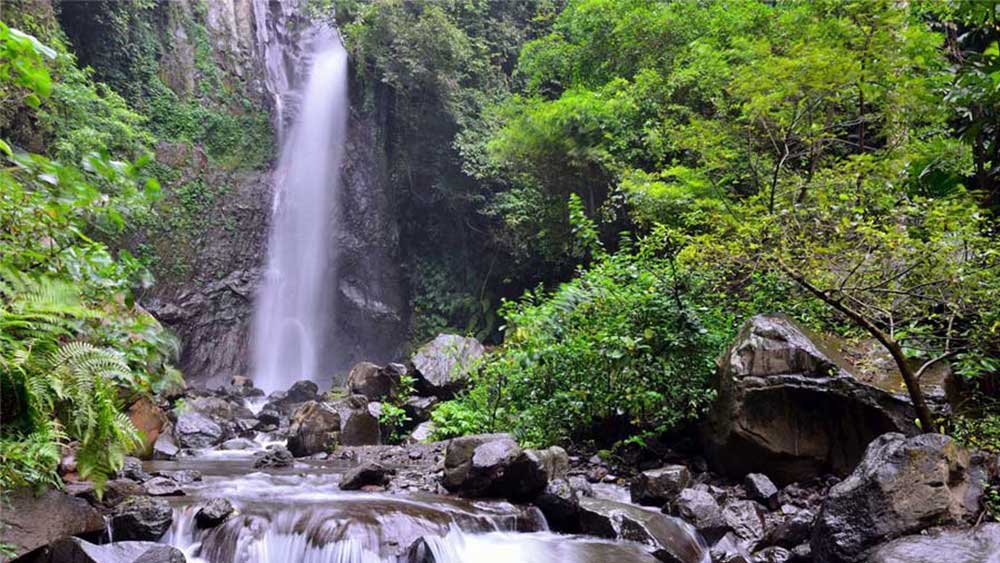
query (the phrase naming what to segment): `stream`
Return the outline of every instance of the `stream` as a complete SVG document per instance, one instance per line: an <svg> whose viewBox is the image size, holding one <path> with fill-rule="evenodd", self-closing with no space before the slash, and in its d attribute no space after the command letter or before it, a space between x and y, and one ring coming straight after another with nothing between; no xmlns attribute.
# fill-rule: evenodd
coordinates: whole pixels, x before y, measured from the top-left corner
<svg viewBox="0 0 1000 563"><path fill-rule="evenodd" d="M201 480L184 484L185 496L170 497L174 513L173 527L160 541L181 549L190 563L270 563L289 562L316 563L423 562L656 562L642 545L582 536L561 535L549 532L543 515L535 507L519 507L503 501L476 501L423 493L398 494L341 491L338 487L342 476L354 464L340 461L297 460L293 467L256 471L252 466L254 450L235 451L205 451L200 456L171 461L148 461L143 468L152 473L194 470L202 474ZM202 530L195 525L195 513L208 499L228 498L237 512L218 527Z"/></svg>

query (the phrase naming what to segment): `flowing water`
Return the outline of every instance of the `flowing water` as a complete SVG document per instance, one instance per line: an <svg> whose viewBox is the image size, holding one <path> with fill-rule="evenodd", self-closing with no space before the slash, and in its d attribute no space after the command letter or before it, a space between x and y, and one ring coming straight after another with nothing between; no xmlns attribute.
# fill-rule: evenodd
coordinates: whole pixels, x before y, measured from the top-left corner
<svg viewBox="0 0 1000 563"><path fill-rule="evenodd" d="M421 493L397 494L340 491L338 484L349 464L298 460L294 467L257 472L251 466L252 452L208 452L205 456L169 462L147 462L146 469L153 472L195 468L203 473L203 480L185 486L187 496L170 498L174 508L174 525L161 541L180 548L191 563L354 563L428 561L440 563L603 562L640 563L656 561L642 545L588 537L560 535L548 531L544 518L537 509L518 507L502 501L474 501ZM194 515L201 504L214 497L230 499L238 512L217 528L206 530L197 529ZM678 539L696 543L694 536ZM415 542L423 548L410 550Z"/></svg>
<svg viewBox="0 0 1000 563"><path fill-rule="evenodd" d="M318 369L321 347L328 325L330 298L328 281L336 277L331 271L330 224L337 198L348 107L347 94L347 54L336 34L330 29L320 29L312 38L310 69L302 92L301 105L291 129L285 137L275 177L275 192L265 278L256 302L253 342L254 383L267 392L287 388L291 382L302 379L322 379Z"/></svg>

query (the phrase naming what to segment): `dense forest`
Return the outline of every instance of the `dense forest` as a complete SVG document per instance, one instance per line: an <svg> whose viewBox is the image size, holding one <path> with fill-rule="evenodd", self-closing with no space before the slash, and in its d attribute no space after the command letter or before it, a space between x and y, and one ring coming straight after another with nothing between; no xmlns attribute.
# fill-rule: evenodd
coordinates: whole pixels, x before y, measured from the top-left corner
<svg viewBox="0 0 1000 563"><path fill-rule="evenodd" d="M435 440L506 431L523 447L558 446L620 460L665 442L691 443L721 391L717 379L728 348L755 315L782 313L813 334L825 334L862 368L889 372L890 389L912 404L912 422L921 432L945 434L969 448L1000 454L1000 4L993 0L718 0L672 1L651 0L311 0L307 13L336 27L349 54L354 115L375 116L373 143L385 151L387 193L395 215L407 296L405 359L441 332L473 337L487 345L465 388L442 395L429 414ZM0 490L61 488L66 446L74 444L76 477L91 481L100 495L130 457L152 446L129 413L140 400L178 405L188 375L176 368L182 341L146 305L151 288L211 282L220 262L195 258L204 237L250 238L246 220L215 214L240 183L274 167L279 138L264 94L233 78L239 62L221 61L204 25L206 3L194 1L189 14L170 2L25 2L0 2L0 478ZM404 402L420 382L405 375L379 414L385 442L403 442L416 421ZM925 390L929 374L944 370L954 375L947 408ZM185 22L193 52L179 48L155 23L170 18ZM993 481L982 518L1000 520L1000 489ZM169 70L189 56L195 80Z"/></svg>

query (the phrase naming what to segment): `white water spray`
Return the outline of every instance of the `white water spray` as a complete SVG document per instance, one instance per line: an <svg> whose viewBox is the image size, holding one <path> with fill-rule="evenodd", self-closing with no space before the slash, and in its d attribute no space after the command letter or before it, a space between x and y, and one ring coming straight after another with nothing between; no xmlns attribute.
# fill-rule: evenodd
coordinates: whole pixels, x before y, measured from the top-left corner
<svg viewBox="0 0 1000 563"><path fill-rule="evenodd" d="M328 31L317 35L314 40L312 61L302 96L300 111L283 143L275 180L275 197L268 247L267 268L262 290L257 299L254 323L254 381L256 386L268 392L285 388L298 379L321 379L318 362L328 323L330 297L327 289L335 278L330 270L330 223L339 190L339 170L347 124L347 53L335 33Z"/></svg>

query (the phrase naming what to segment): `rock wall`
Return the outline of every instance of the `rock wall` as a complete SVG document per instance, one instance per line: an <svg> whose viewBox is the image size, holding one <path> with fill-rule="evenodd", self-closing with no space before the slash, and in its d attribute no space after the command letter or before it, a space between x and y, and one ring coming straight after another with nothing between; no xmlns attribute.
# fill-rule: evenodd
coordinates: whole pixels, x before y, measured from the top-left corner
<svg viewBox="0 0 1000 563"><path fill-rule="evenodd" d="M190 384L215 384L235 375L249 375L254 298L263 272L273 188L273 164L242 166L213 159L202 146L176 142L162 134L156 157L168 170L161 179L165 195L158 225L137 230L126 244L139 255L150 255L155 284L140 291L139 301L179 336L181 349L178 365ZM82 64L95 67L97 78L107 81L142 111L155 111L163 96L151 101L147 81L161 81L181 103L194 102L231 115L266 110L279 129L294 118L296 102L294 90L304 77L305 65L298 43L307 23L295 3L260 0L179 0L154 4L152 8L125 8L114 2L57 2L59 20ZM338 277L330 281L335 295L334 330L327 347L327 374L344 373L358 359L392 360L399 354L406 335L407 301L399 263L399 236L395 221L395 206L386 188L385 152L378 142L379 110L362 110L361 96L352 95L348 139L342 169L342 200L331 220L342 227L330 249ZM269 88L267 54L258 41L259 25L269 25L267 32L284 46L282 65L290 92L276 100ZM149 64L156 64L155 75L142 76ZM260 13L267 12L267 22L257 21Z"/></svg>

